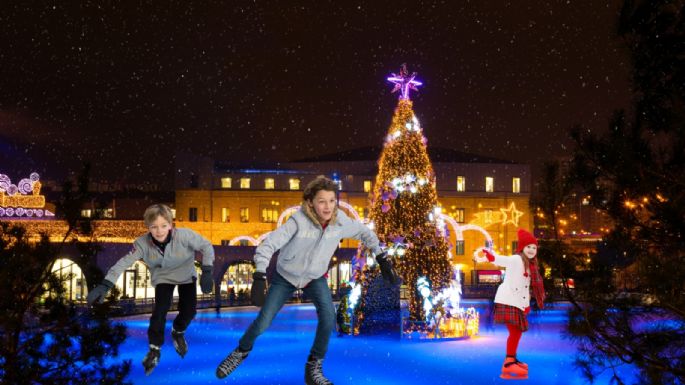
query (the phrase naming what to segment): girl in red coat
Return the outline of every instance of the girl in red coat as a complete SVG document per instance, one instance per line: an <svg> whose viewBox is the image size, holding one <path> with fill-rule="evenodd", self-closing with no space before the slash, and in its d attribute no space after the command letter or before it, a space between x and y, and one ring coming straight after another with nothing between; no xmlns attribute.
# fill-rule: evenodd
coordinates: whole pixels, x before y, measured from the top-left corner
<svg viewBox="0 0 685 385"><path fill-rule="evenodd" d="M474 259L478 262L489 262L506 268L505 278L498 288L495 298L494 323L506 323L509 333L506 349L506 355L502 368L501 378L510 379L528 379L528 365L518 360L516 356L518 346L522 333L528 330L527 316L530 311L531 288L539 308L543 308L545 295L542 279L538 270L536 257L538 248L537 241L532 234L520 228L518 232L518 246L515 254L511 256L501 256L485 248L479 248L474 253ZM482 251L484 256L479 255Z"/></svg>

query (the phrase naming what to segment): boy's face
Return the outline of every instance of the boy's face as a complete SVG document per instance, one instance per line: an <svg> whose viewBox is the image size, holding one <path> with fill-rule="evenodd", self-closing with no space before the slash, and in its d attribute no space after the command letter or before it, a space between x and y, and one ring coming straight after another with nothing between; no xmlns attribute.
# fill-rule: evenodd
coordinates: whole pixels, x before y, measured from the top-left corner
<svg viewBox="0 0 685 385"><path fill-rule="evenodd" d="M530 259L534 258L537 253L537 246L534 244L530 244L526 246L525 246L522 251L525 256Z"/></svg>
<svg viewBox="0 0 685 385"><path fill-rule="evenodd" d="M335 191L319 190L311 201L307 202L309 206L313 209L316 215L318 220L322 223L326 223L331 220L333 214L337 203Z"/></svg>
<svg viewBox="0 0 685 385"><path fill-rule="evenodd" d="M162 216L160 215L149 225L149 230L154 239L160 242L165 241L172 227L170 223Z"/></svg>

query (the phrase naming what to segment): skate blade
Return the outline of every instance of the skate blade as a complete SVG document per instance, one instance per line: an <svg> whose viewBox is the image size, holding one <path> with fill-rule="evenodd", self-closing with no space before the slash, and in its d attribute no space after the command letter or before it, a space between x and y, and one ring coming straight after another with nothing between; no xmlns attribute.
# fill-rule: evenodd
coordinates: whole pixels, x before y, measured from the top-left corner
<svg viewBox="0 0 685 385"><path fill-rule="evenodd" d="M527 375L517 376L506 373L502 373L500 376L500 378L507 380L524 380L528 379L528 376Z"/></svg>
<svg viewBox="0 0 685 385"><path fill-rule="evenodd" d="M149 376L155 368L156 367L158 363L156 361L153 365L149 366L147 366L143 364L144 369L146 377L147 376Z"/></svg>

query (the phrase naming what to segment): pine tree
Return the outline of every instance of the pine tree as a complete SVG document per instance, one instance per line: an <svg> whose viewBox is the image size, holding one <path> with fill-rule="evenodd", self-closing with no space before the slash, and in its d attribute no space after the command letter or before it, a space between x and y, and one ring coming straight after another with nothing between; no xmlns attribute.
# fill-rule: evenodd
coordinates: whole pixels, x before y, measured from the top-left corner
<svg viewBox="0 0 685 385"><path fill-rule="evenodd" d="M683 177L685 173L685 47L685 3L681 1L656 0L652 1L626 1L619 21L619 32L626 42L632 58L635 95L634 116L619 110L611 120L608 133L598 134L578 129L572 133L577 145L574 156L574 172L591 199L591 203L610 217L616 226L604 239L592 261L590 280L577 286L579 296L571 313L569 328L580 347L576 362L591 381L602 370L613 370L616 383L623 383L617 368L627 363L639 368L641 381L652 384L685 383L685 332L682 327L685 322L685 188ZM634 293L619 293L618 288L630 290ZM618 280L615 272L622 272L623 278Z"/></svg>
<svg viewBox="0 0 685 385"><path fill-rule="evenodd" d="M23 226L0 223L0 306L3 310L0 314L0 382L10 384L130 384L125 379L130 369L130 362L110 363L107 359L118 355L118 347L126 339L126 330L122 324L114 324L108 319L109 303L90 311L78 308L66 298L64 281L72 277L66 276L61 278L51 270L63 246L73 243L83 251L97 249L77 240L78 236L87 236L90 232L90 221L79 217L81 203L90 201L86 189L88 179L87 172L79 180L79 187L75 192L69 183L65 184L64 193L58 207L69 227L61 243L51 242L47 234L42 234L40 241L34 242ZM93 253L82 258L95 258Z"/></svg>
<svg viewBox="0 0 685 385"><path fill-rule="evenodd" d="M451 269L448 245L443 234L434 211L438 204L435 186L435 176L427 153L426 140L422 133L422 129L412 109L412 102L409 98L409 90L419 83L414 80L415 73L409 76L404 65L399 76L388 79L396 83L396 90L402 91L389 128L387 138L379 162L379 169L373 192L370 214L370 218L381 241L388 245L403 244L407 246L405 254L394 259L397 270L408 290L409 304L409 316L411 320L425 320L421 297L416 286L419 277L426 277L430 282L432 291L436 293L449 286L451 278Z"/></svg>

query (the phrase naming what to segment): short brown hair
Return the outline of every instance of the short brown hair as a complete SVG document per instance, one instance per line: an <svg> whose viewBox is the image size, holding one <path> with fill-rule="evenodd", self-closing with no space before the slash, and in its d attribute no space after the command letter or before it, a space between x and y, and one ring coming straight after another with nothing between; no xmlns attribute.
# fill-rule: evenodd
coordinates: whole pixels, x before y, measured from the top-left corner
<svg viewBox="0 0 685 385"><path fill-rule="evenodd" d="M173 214L171 209L169 206L162 204L155 204L150 206L145 210L144 215L144 221L145 225L149 227L160 215L172 225L173 219Z"/></svg>
<svg viewBox="0 0 685 385"><path fill-rule="evenodd" d="M308 183L303 192L303 196L304 200L308 201L312 201L318 192L322 190L335 192L337 197L338 184L332 180L323 175L318 175L315 179Z"/></svg>

